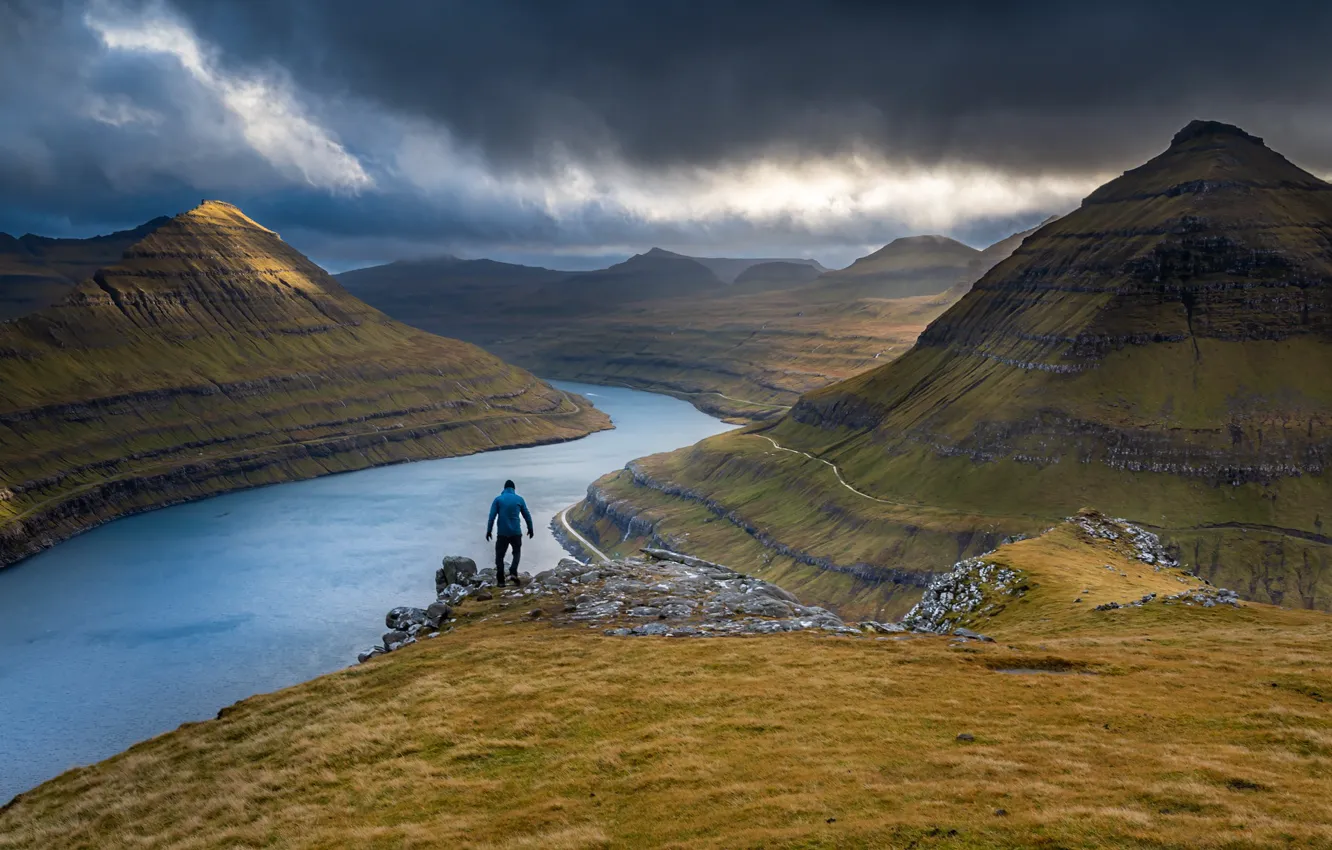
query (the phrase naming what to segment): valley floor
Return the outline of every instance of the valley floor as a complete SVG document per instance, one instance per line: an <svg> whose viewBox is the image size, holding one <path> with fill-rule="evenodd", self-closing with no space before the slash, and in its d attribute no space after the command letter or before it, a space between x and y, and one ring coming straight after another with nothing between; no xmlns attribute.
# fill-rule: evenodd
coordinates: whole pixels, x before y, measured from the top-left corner
<svg viewBox="0 0 1332 850"><path fill-rule="evenodd" d="M0 847L495 847L1031 847L1108 848L1328 846L1332 841L1332 718L1324 701L1332 691L1332 619L1322 614L1260 606L1206 609L1166 605L1087 614L1082 627L1059 634L1016 628L991 645L926 635L847 637L803 633L746 638L623 638L529 618L530 598L471 603L460 629L357 667L225 709L218 720L185 726L93 767L75 770L23 796L0 814Z"/></svg>

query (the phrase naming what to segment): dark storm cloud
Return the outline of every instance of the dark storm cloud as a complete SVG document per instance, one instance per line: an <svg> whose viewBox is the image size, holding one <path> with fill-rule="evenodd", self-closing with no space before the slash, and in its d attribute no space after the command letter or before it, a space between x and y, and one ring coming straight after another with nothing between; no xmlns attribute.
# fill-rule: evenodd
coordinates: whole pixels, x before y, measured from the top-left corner
<svg viewBox="0 0 1332 850"><path fill-rule="evenodd" d="M1331 7L1323 3L1129 2L908 3L685 0L0 0L0 231L86 236L186 209L204 196L231 200L317 258L337 267L444 251L525 259L571 267L655 245L706 254L809 255L839 265L901 234L939 230L980 245L1068 208L1102 177L1163 150L1172 133L1194 116L1238 122L1307 168L1332 171Z"/></svg>
<svg viewBox="0 0 1332 850"><path fill-rule="evenodd" d="M1195 115L1237 121L1281 137L1291 154L1321 167L1332 165L1329 124L1322 116L1332 92L1332 4L1309 2L958 2L906 3L786 0L743 2L676 0L489 0L483 3L422 0L250 0L221 4L205 0L182 0L182 6L203 32L246 58L280 60L311 89L354 93L407 112L432 116L502 161L525 162L544 156L555 144L588 156L609 149L639 163L712 163L775 148L824 153L866 146L895 157L927 162L947 158L1032 170L1075 170L1133 163L1162 147L1172 132Z"/></svg>

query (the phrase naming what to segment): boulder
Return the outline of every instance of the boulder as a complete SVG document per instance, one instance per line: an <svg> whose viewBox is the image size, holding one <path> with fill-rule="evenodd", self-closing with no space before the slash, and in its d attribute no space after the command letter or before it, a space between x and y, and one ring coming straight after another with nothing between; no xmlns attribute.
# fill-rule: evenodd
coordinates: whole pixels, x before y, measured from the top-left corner
<svg viewBox="0 0 1332 850"><path fill-rule="evenodd" d="M383 644L387 648L392 649L394 644L402 644L410 638L406 631L399 630L391 630L383 635L381 639Z"/></svg>
<svg viewBox="0 0 1332 850"><path fill-rule="evenodd" d="M389 611L385 619L385 624L387 628L395 630L407 630L410 626L426 624L427 620L427 613L425 609L404 606L400 606Z"/></svg>
<svg viewBox="0 0 1332 850"><path fill-rule="evenodd" d="M468 587L460 584L450 584L437 592L437 601L452 606L456 606L467 596L470 591Z"/></svg>
<svg viewBox="0 0 1332 850"><path fill-rule="evenodd" d="M378 647L375 647L371 649L361 653L358 656L358 662L364 663L373 658L384 654L384 650Z"/></svg>
<svg viewBox="0 0 1332 850"><path fill-rule="evenodd" d="M967 639L985 642L995 642L992 637L964 628L955 628L952 633L955 636Z"/></svg>
<svg viewBox="0 0 1332 850"><path fill-rule="evenodd" d="M765 582L760 582L750 591L753 593L758 593L767 595L792 604L799 604L798 598L788 591L778 586Z"/></svg>
<svg viewBox="0 0 1332 850"><path fill-rule="evenodd" d="M775 617L790 617L794 612L793 606L788 602L760 593L748 594L736 607L737 611L754 616Z"/></svg>
<svg viewBox="0 0 1332 850"><path fill-rule="evenodd" d="M443 559L441 568L436 572L436 587L438 593L448 586L465 584L467 579L478 572L476 561L460 556L447 556Z"/></svg>
<svg viewBox="0 0 1332 850"><path fill-rule="evenodd" d="M442 601L438 601L429 605L425 612L426 614L425 622L433 628L438 629L449 618L452 613L450 605Z"/></svg>

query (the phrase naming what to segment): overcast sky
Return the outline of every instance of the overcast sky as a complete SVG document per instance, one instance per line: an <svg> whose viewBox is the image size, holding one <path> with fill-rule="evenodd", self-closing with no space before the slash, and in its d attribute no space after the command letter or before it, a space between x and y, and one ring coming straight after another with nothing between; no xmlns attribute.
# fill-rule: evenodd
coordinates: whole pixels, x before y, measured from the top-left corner
<svg viewBox="0 0 1332 850"><path fill-rule="evenodd" d="M1091 188L1164 149L1173 133L1194 117L1236 122L1314 173L1332 173L1332 4L1308 2L887 2L664 0L0 0L0 232L86 236L181 211L205 197L229 200L331 269L445 252L579 268L658 246L702 255L811 256L838 267L900 235L937 231L980 246L1075 205Z"/></svg>

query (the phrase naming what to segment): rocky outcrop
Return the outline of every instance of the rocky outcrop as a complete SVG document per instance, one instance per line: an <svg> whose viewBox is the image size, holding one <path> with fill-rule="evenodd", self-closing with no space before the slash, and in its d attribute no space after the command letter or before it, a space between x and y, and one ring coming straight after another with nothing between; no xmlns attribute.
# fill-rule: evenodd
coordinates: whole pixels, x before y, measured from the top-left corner
<svg viewBox="0 0 1332 850"><path fill-rule="evenodd" d="M448 557L436 575L437 601L427 608L399 607L388 612L383 642L357 656L363 662L422 640L433 638L457 621L452 615L461 606L499 599L501 604L533 605L527 616L560 625L597 626L608 636L717 637L812 631L838 635L887 634L903 630L900 626L868 622L852 626L822 607L802 605L796 597L780 587L711 562L667 550L649 548L646 558L626 558L593 565L567 558L535 575L523 573L517 586L496 587L494 568L476 570L471 559Z"/></svg>

